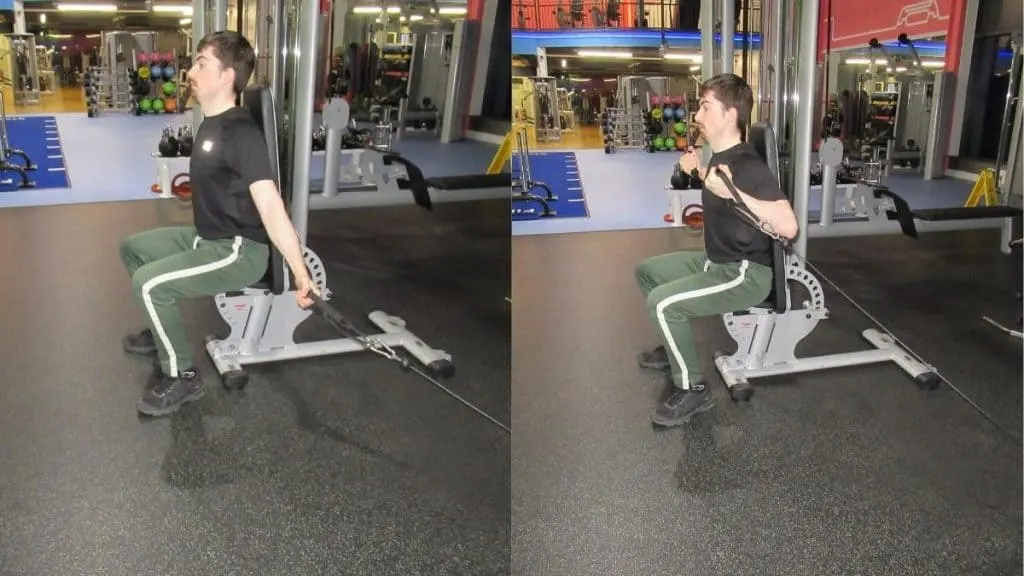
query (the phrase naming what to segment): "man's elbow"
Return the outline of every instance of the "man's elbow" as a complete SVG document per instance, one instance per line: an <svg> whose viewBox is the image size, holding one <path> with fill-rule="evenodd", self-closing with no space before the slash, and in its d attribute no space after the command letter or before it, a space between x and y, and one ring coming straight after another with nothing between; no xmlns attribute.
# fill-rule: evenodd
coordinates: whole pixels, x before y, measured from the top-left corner
<svg viewBox="0 0 1024 576"><path fill-rule="evenodd" d="M797 221L795 213L790 206L786 203L780 219L781 229L776 231L779 235L787 239L791 240L797 237L799 233L799 225Z"/></svg>

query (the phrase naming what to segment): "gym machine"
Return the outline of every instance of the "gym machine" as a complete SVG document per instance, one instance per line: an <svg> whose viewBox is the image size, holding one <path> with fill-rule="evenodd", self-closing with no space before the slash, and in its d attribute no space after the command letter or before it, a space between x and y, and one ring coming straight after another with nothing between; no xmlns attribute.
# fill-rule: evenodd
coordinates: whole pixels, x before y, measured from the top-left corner
<svg viewBox="0 0 1024 576"><path fill-rule="evenodd" d="M323 111L327 134L325 181L323 191L311 194L310 167L312 152L312 131L320 46L320 1L302 0L295 5L295 18L267 27L275 45L292 47L287 68L283 59L269 63L269 85L252 85L242 94L242 103L262 127L278 186L288 206L313 283L325 301L330 299L325 268L317 255L306 245L309 210L411 204L432 209L431 190L444 190L441 200L453 200L451 190L467 190L462 200L483 199L480 188L493 188L497 198L507 198L512 175L505 173L426 179L419 168L397 154L369 147L363 151L373 169L402 166L405 176L392 178L387 171L374 172L375 189L361 191L339 190L335 183L340 152L340 132L348 128L349 110L347 101L341 98L330 99ZM446 352L432 348L405 328L404 321L378 310L368 315L379 329L381 334L296 344L293 336L298 326L313 313L298 306L288 270L282 256L272 249L267 276L255 285L215 296L217 307L232 332L225 338L207 337L205 346L226 387L241 388L249 381L245 366L284 360L369 351L398 360L396 349L404 349L430 372L445 377L454 371L453 359ZM283 95L286 82L289 88L287 101L279 102L274 90ZM287 119L279 119L279 110L286 110Z"/></svg>
<svg viewBox="0 0 1024 576"><path fill-rule="evenodd" d="M552 77L538 77L529 78L533 86L532 95L532 102L536 139L540 143L554 143L561 142L561 129L559 103L557 85L557 80Z"/></svg>
<svg viewBox="0 0 1024 576"><path fill-rule="evenodd" d="M10 33L6 35L9 40L12 57L12 74L14 89L14 105L28 105L39 104L41 98L35 36L31 34Z"/></svg>
<svg viewBox="0 0 1024 576"><path fill-rule="evenodd" d="M1022 211L1020 205L1011 205L1009 196L1010 186L1000 185L999 178L995 178L991 201L985 206L970 205L962 207L931 209L914 209L894 191L881 184L881 179L886 173L885 166L895 159L891 156L884 159L874 158L865 163L854 194L858 214L867 218L838 221L833 220L835 188L836 184L835 171L842 161L842 145L837 139L827 138L820 147L819 154L823 169L822 215L818 224L807 229L808 237L820 237L901 233L916 238L919 232L930 232L998 228L1002 229L1001 249L1007 253L1010 249L1010 233L1014 219L1021 219ZM1020 51L1016 48L1011 65L1011 73L1000 136L998 161L995 168L995 174L1000 174L1001 160L1011 142L1012 119L1011 115L1019 86L1019 67Z"/></svg>
<svg viewBox="0 0 1024 576"><path fill-rule="evenodd" d="M215 298L217 307L231 331L227 338L219 339L211 336L206 339L206 348L226 387L236 389L244 387L248 381L246 365L371 350L394 354L394 349L402 347L434 374L448 377L454 373L452 358L446 352L432 348L406 329L404 321L380 311L370 312L369 319L383 332L364 341L355 338L299 343L294 342L294 331L313 313L298 306L285 262L279 253L273 249L266 277L258 283L239 291L219 294ZM290 204L293 221L300 234L304 260L317 290L325 301L330 299L325 269L317 255L305 245L305 224L308 213L308 183L304 186L301 182L292 189L280 188L286 202ZM275 178L280 176L279 156L276 109L270 90L266 86L256 85L248 88L243 95L242 102L263 129ZM310 2L302 9L300 27L309 20ZM306 99L307 114L312 115L312 99Z"/></svg>
<svg viewBox="0 0 1024 576"><path fill-rule="evenodd" d="M6 110L4 96L0 92L0 173L12 172L17 175L19 188L30 188L35 186L34 182L29 179L27 172L37 170L38 166L33 164L29 156L23 150L11 148L8 135ZM12 162L14 155L24 159L24 165L19 165ZM14 179L1 179L0 184L6 186L14 184Z"/></svg>
<svg viewBox="0 0 1024 576"><path fill-rule="evenodd" d="M550 203L557 200L548 185L542 182L533 180L530 165L529 150L527 142L527 135L525 129L516 130L517 154L519 161L519 172L518 177L512 180L512 213L525 215L530 214L537 214L542 217L554 216L556 212L550 208ZM538 204L540 208L539 215L536 208L515 208L516 203L523 204ZM544 189L545 195L541 196L533 193L536 188Z"/></svg>
<svg viewBox="0 0 1024 576"><path fill-rule="evenodd" d="M793 243L784 242L762 226L741 202L734 202L734 208L774 238L772 260L774 275L773 288L766 302L752 308L723 315L723 323L738 347L733 354L720 352L715 355L715 365L734 400L748 401L753 392L750 381L756 378L878 363L893 362L925 388L932 389L938 386L940 378L933 368L919 361L891 335L875 329L864 330L861 335L872 345L867 350L806 358L797 358L795 347L811 333L818 323L829 316L820 282L810 270L806 257L812 143L815 129L814 110L812 106L799 106L791 124L793 176L787 180L793 187L783 186L794 205L800 233ZM787 17L797 19L799 33L796 49L786 56L798 64L794 89L801 94L814 95L816 82L815 53L817 48L818 2L803 2L798 10L790 4ZM777 129L764 121L748 128L747 138L780 180L779 146L775 137ZM807 301L795 305L791 285L801 285L810 297ZM774 33L773 54L782 50L782 35ZM732 51L723 49L722 60L732 61ZM784 0L769 0L777 11ZM827 172L823 183L828 184L830 179Z"/></svg>

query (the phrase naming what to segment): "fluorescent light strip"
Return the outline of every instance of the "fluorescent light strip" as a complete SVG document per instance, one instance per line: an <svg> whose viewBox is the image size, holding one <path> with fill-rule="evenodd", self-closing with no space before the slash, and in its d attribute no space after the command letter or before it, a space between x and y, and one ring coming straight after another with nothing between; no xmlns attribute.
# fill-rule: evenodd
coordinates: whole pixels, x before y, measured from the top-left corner
<svg viewBox="0 0 1024 576"><path fill-rule="evenodd" d="M116 12L118 7L114 4L88 4L66 3L57 4L57 10L61 11L96 12Z"/></svg>
<svg viewBox="0 0 1024 576"><path fill-rule="evenodd" d="M600 58L623 59L631 59L633 56L631 52L600 51L581 50L577 53L579 57L586 58Z"/></svg>
<svg viewBox="0 0 1024 576"><path fill-rule="evenodd" d="M152 5L152 12L170 13L174 13L186 15L193 15L193 7L185 5Z"/></svg>
<svg viewBox="0 0 1024 576"><path fill-rule="evenodd" d="M663 59L670 60L684 60L696 63L700 63L702 60L702 56L699 54L668 53L667 53L663 55Z"/></svg>

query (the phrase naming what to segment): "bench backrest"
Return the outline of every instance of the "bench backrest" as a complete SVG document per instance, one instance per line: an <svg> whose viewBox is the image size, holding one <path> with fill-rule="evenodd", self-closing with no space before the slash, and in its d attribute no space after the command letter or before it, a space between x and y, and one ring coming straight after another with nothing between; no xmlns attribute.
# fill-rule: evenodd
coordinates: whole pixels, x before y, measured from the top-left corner
<svg viewBox="0 0 1024 576"><path fill-rule="evenodd" d="M777 143L771 124L760 122L750 126L747 135L747 140L765 161L777 180L780 178L780 164ZM779 241L772 241L772 248L773 287L768 299L776 313L784 313L788 307L786 272L786 255L783 247ZM792 203L792 200L784 188L783 192Z"/></svg>
<svg viewBox="0 0 1024 576"><path fill-rule="evenodd" d="M251 85L242 94L241 103L242 107L249 111L262 131L267 148L273 176L279 191L283 196L286 207L290 206L289 192L281 189L280 164L276 111L272 93L266 85ZM270 244L270 261L266 275L261 283L271 286L274 294L281 294L287 290L285 268L285 263L280 253Z"/></svg>

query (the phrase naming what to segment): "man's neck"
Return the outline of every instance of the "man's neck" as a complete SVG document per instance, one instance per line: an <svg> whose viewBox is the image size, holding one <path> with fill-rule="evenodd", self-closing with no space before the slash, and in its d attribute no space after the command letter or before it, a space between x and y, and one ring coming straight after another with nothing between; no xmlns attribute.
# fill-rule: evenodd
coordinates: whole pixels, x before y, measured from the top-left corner
<svg viewBox="0 0 1024 576"><path fill-rule="evenodd" d="M713 153L720 153L742 143L742 140L739 134L731 134L720 139L710 140L709 141Z"/></svg>
<svg viewBox="0 0 1024 576"><path fill-rule="evenodd" d="M210 117L218 115L234 107L235 107L235 101L233 97L229 98L219 98L212 102L206 103L201 103L200 108L205 117Z"/></svg>

